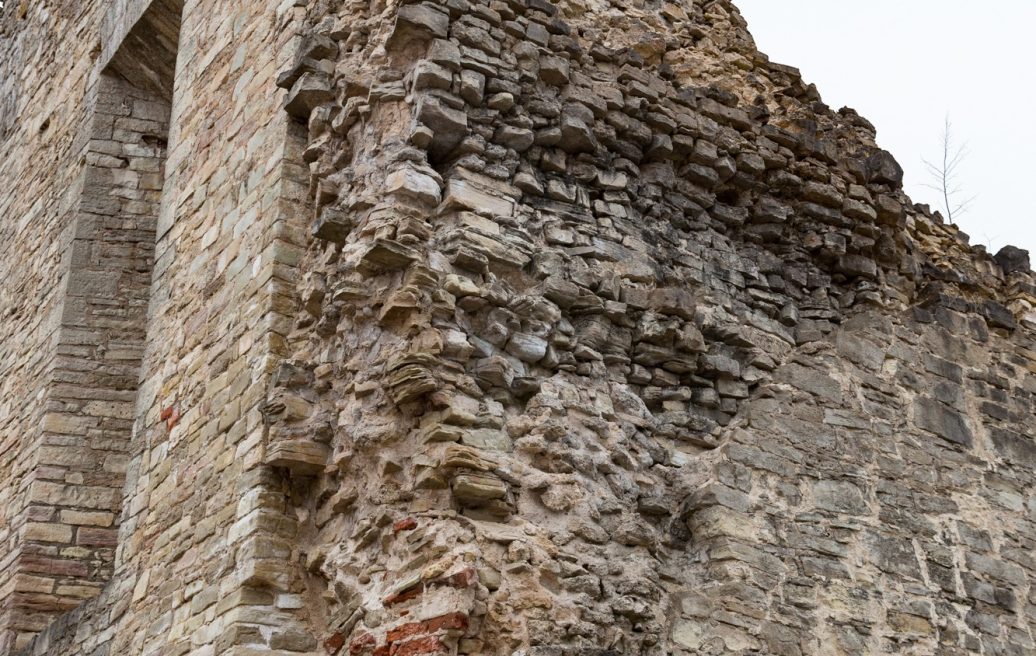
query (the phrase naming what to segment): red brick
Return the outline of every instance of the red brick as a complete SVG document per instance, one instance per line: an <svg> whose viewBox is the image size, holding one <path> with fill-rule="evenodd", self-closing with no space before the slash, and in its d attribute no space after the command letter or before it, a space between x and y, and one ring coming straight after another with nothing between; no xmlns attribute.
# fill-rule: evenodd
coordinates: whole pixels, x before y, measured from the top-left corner
<svg viewBox="0 0 1036 656"><path fill-rule="evenodd" d="M340 632L336 632L328 638L324 640L323 645L328 654L332 655L337 654L344 644L345 642L345 636Z"/></svg>
<svg viewBox="0 0 1036 656"><path fill-rule="evenodd" d="M458 588L464 588L471 587L478 579L476 570L472 568L467 568L448 577L441 582L446 585Z"/></svg>
<svg viewBox="0 0 1036 656"><path fill-rule="evenodd" d="M401 531L407 531L416 529L418 525L416 520L412 517L409 517L396 521L393 526L393 531L397 533Z"/></svg>
<svg viewBox="0 0 1036 656"><path fill-rule="evenodd" d="M421 623L429 632L444 630L466 630L468 627L468 616L464 613L458 611L426 620Z"/></svg>
<svg viewBox="0 0 1036 656"><path fill-rule="evenodd" d="M392 656L413 656L439 654L449 654L449 649L438 637L430 636L399 644L393 645Z"/></svg>
<svg viewBox="0 0 1036 656"><path fill-rule="evenodd" d="M457 630L466 630L468 626L468 616L461 612L455 612L418 622L413 622L401 625L388 631L387 639L390 644L397 643L423 636L428 636L442 631Z"/></svg>
<svg viewBox="0 0 1036 656"><path fill-rule="evenodd" d="M418 598L422 593L424 589L420 586L415 586L403 591L387 596L383 601L383 605L388 606Z"/></svg>
<svg viewBox="0 0 1036 656"><path fill-rule="evenodd" d="M349 645L349 654L360 654L377 645L378 641L369 633L365 633L353 640L351 645Z"/></svg>
<svg viewBox="0 0 1036 656"><path fill-rule="evenodd" d="M411 622L392 629L387 632L387 640L391 643L401 641L423 633L421 629L421 623L415 622Z"/></svg>
<svg viewBox="0 0 1036 656"><path fill-rule="evenodd" d="M372 634L363 634L357 638L350 644L349 651L353 656L360 654L376 645L376 640Z"/></svg>
<svg viewBox="0 0 1036 656"><path fill-rule="evenodd" d="M171 413L169 417L165 420L166 424L167 430L172 430L176 425L181 417L180 412L178 408L173 408Z"/></svg>

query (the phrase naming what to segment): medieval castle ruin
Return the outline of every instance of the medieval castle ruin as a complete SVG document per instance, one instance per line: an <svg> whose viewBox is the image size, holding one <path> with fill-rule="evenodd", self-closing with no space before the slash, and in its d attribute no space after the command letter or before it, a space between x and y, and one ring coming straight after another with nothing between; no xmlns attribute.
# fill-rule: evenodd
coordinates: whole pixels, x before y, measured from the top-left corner
<svg viewBox="0 0 1036 656"><path fill-rule="evenodd" d="M1036 655L1036 284L1025 252L1009 248L993 256L902 191L902 168L876 144L874 126L851 109L832 110L796 70L760 54L731 0L5 0L0 17L0 656L307 656Z"/></svg>

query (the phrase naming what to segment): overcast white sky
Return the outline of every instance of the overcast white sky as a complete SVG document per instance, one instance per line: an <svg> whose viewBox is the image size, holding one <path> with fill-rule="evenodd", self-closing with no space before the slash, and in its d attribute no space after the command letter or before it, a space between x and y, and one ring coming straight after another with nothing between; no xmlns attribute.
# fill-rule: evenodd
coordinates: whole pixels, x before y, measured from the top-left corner
<svg viewBox="0 0 1036 656"><path fill-rule="evenodd" d="M1036 253L1036 70L1033 31L1036 27L1036 0L868 0L862 3L845 0L735 0L758 44L773 61L801 68L805 81L816 83L825 102L835 109L849 105L877 126L879 145L893 153L906 171L906 188L914 201L941 207L936 193L920 185L927 181L921 158L937 159L943 122L947 113L960 140L966 141L970 154L961 167L961 182L967 194L976 196L970 210L956 222L975 242L987 245L994 252L1008 242Z"/></svg>

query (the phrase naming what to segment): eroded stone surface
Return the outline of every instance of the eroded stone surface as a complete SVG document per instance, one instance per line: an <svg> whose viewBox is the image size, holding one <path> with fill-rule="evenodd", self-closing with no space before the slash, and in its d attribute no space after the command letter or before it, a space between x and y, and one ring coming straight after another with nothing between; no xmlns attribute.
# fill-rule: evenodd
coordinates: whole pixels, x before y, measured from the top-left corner
<svg viewBox="0 0 1036 656"><path fill-rule="evenodd" d="M990 256L903 194L900 165L875 143L873 126L850 109L831 111L795 69L767 61L730 2L619 3L534 0L427 0L400 6L317 0L283 5L274 19L249 6L233 21L212 21L215 3L188 6L184 106L175 112L170 206L159 240L146 361L112 583L102 594L44 632L25 653L259 654L711 654L1028 653L1036 649L1034 443L1033 279L1018 251ZM78 485L33 487L41 503L74 509L65 522L36 516L23 531L41 544L68 541L70 528L109 548L111 489ZM214 88L236 100L233 126L204 119ZM82 430L75 413L51 419L48 430Z"/></svg>
<svg viewBox="0 0 1036 656"><path fill-rule="evenodd" d="M1031 648L1031 619L1017 610L950 610L960 591L938 583L970 576L959 557L971 549L945 531L994 530L977 516L1007 512L1031 534L1030 494L986 507L988 448L1015 453L1022 442L990 429L989 418L1010 422L1010 411L985 401L990 380L1014 400L1028 374L1008 362L1028 338L1011 321L1028 304L1000 276L1023 268L1003 254L998 266L901 194L902 168L874 143L871 125L850 110L830 112L793 69L771 64L755 51L736 11L725 3L624 7L500 3L441 5L450 16L448 35L427 48L371 50L374 36L345 56L349 87L370 98L380 77L409 79L413 96L392 107L373 105L368 123L328 141L310 168L315 180L343 177L354 182L327 205L357 217L345 244L312 248L307 263L335 283L380 290L354 302L324 308L338 318L336 334L315 335L311 318L301 318L290 338L297 367L333 366L331 385L315 397L340 414L333 458L318 483L330 491L345 487L357 502L339 517L313 496L311 548L337 605L367 609L342 642L359 654L428 647L391 629L396 621L365 601L412 582L427 562L435 572L474 565L481 573L473 598L449 609L468 618L463 629L430 632L442 653L873 653L889 650L966 652L984 644ZM440 174L444 201L402 202L385 199L381 171L417 156ZM376 235L420 253L397 277L368 276L353 258ZM367 527L383 514L414 519L416 534L370 547L369 529L342 545L345 526ZM400 397L391 367L393 353L423 352L421 393ZM420 299L378 323L360 309L396 303L400 288ZM439 591L426 589L396 612L441 604ZM380 429L352 440L349 426L377 416ZM510 527L501 548L484 531L495 524ZM384 344L384 355L355 353L361 343ZM373 144L364 130L373 127L396 149ZM985 281L980 296L964 290L962 278ZM420 83L429 63L440 67L434 83ZM348 113L348 97L330 110ZM1022 566L1013 585L1028 584ZM310 142L323 140L311 121Z"/></svg>

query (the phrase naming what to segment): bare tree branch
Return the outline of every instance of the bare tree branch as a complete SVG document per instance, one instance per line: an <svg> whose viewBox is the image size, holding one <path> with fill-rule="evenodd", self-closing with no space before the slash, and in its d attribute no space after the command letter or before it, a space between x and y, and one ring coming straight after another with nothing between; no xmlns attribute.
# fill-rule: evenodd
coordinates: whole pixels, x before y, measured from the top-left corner
<svg viewBox="0 0 1036 656"><path fill-rule="evenodd" d="M976 195L960 201L958 197L962 192L962 186L956 182L958 170L969 154L967 143L957 145L954 141L951 121L947 115L944 124L941 142L942 149L940 160L934 163L926 159L922 158L932 182L921 185L939 193L942 198L942 205L946 215L946 219L951 223L968 211Z"/></svg>

